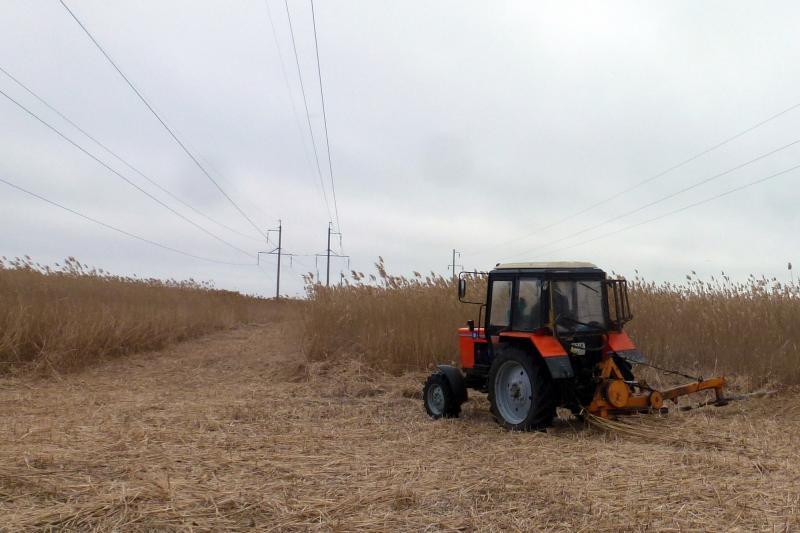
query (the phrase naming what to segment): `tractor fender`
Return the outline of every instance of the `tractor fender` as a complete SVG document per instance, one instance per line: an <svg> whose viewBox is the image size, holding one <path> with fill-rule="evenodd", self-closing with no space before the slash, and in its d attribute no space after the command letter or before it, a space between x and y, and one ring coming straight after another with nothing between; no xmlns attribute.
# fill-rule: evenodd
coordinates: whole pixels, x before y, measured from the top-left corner
<svg viewBox="0 0 800 533"><path fill-rule="evenodd" d="M636 363L646 363L646 360L644 356L638 349L630 337L624 332L613 332L608 334L608 350L628 361Z"/></svg>
<svg viewBox="0 0 800 533"><path fill-rule="evenodd" d="M527 339L533 344L535 356L543 361L549 372L552 379L566 379L574 377L574 372L568 355L559 341L554 336L533 333L519 332L505 332L500 334L501 337L516 339Z"/></svg>
<svg viewBox="0 0 800 533"><path fill-rule="evenodd" d="M441 364L436 366L439 370L446 378L455 397L459 404L462 404L468 400L467 391L461 371L454 366Z"/></svg>
<svg viewBox="0 0 800 533"><path fill-rule="evenodd" d="M547 335L531 335L530 339L546 365L552 379L565 379L574 377L574 372L568 355L559 341L554 337Z"/></svg>

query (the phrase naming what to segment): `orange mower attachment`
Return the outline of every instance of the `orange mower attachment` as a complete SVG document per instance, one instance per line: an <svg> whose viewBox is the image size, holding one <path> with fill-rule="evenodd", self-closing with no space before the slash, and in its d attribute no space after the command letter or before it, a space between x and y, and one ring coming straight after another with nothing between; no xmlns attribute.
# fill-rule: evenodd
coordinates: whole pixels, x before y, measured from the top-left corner
<svg viewBox="0 0 800 533"><path fill-rule="evenodd" d="M632 382L626 382L622 373L612 357L606 354L598 365L600 372L598 385L591 403L586 408L587 413L607 419L614 415L638 412L648 412L652 410L661 410L665 400L676 401L677 398L705 390L714 390L716 397L714 404L719 406L728 404L722 392L726 382L724 377L705 379L661 391L650 388L644 381Z"/></svg>

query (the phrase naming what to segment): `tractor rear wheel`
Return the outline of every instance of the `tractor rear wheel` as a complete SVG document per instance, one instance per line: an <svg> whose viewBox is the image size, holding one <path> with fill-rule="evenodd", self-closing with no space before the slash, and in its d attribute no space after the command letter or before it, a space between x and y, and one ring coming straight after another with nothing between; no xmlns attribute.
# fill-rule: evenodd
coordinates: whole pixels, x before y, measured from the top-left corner
<svg viewBox="0 0 800 533"><path fill-rule="evenodd" d="M517 348L510 347L502 350L494 359L489 374L489 398L492 414L499 423L508 429L522 431L543 430L550 426L555 415L557 401L556 392L551 379L544 366L535 360L532 354Z"/></svg>
<svg viewBox="0 0 800 533"><path fill-rule="evenodd" d="M460 413L461 405L455 396L448 380L444 373L440 372L435 372L427 378L423 391L423 397L426 411L433 419L446 418L456 418Z"/></svg>

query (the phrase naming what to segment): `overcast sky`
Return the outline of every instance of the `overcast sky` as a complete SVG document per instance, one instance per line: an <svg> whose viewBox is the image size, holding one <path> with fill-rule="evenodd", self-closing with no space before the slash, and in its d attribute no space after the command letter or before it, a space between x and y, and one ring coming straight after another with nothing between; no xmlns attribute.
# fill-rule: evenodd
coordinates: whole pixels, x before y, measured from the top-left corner
<svg viewBox="0 0 800 533"><path fill-rule="evenodd" d="M485 269L502 260L587 259L609 270L660 280L679 280L691 269L706 277L722 270L741 279L754 272L787 279L786 262L799 261L798 170L661 219L627 228L800 164L799 143L656 204L652 203L800 139L800 106L697 159L593 209L586 210L800 102L800 4L793 2L464 2L316 1L315 6L330 145L343 248L355 269L369 271L380 254L393 272L446 271L452 248L460 250L464 267ZM246 255L210 237L143 194L0 95L0 177L96 219L188 253L249 266L221 265L179 255L114 232L0 184L0 256L28 255L47 264L70 256L120 274L212 280L220 287L268 295L274 293L275 257L264 255L258 268L252 254L272 249L202 173L131 90L58 1L1 0L0 66L94 137L175 196L236 233L186 208L110 155L0 72L0 89L152 195L226 241L250 253ZM264 231L283 220L285 251L311 255L325 251L328 213L314 159L283 0L269 0L274 35L265 1L71 1L68 5L183 142L248 216ZM309 2L288 1L326 197L333 212ZM283 294L302 293L301 273L316 269L314 256L283 261ZM335 280L348 263L338 258L331 269Z"/></svg>

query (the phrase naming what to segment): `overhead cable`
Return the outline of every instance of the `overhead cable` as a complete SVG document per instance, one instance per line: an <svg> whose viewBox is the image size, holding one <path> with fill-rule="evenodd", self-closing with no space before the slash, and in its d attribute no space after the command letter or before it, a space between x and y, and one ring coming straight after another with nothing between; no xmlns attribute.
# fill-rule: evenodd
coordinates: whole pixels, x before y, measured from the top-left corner
<svg viewBox="0 0 800 533"><path fill-rule="evenodd" d="M319 84L325 138L332 194L334 205L334 209L336 221L337 231L341 233L341 228L336 193L329 140L325 102L321 72L319 49L317 34L315 12L313 0L310 0L316 57L316 61Z"/></svg>
<svg viewBox="0 0 800 533"><path fill-rule="evenodd" d="M264 0L268 18L272 32L273 38L277 51L283 78L287 91L288 98L290 102L295 123L303 149L304 156L308 164L313 168L313 164L311 160L302 127L300 117L298 113L286 68L273 17L271 9L269 5L269 0ZM320 182L315 184L319 191L328 212L328 217L330 217L330 212L324 187L324 183Z"/></svg>
<svg viewBox="0 0 800 533"><path fill-rule="evenodd" d="M665 169L603 199L590 205L583 209L566 216L553 222L537 228L533 232L498 243L486 250L493 250L521 240L527 239L545 230L552 228L614 200L642 186L666 175L738 139L776 119L800 107L800 103L796 103L756 123L721 141ZM467 253L477 253L477 251Z"/></svg>
<svg viewBox="0 0 800 533"><path fill-rule="evenodd" d="M231 248L249 256L254 256L249 252L240 248L215 234L187 217L164 202L125 176L81 146L59 130L44 120L28 108L0 89L0 94L16 105L30 116L55 133L60 137L92 159L137 190L172 213L208 235Z"/></svg>
<svg viewBox="0 0 800 533"><path fill-rule="evenodd" d="M49 204L71 213L84 219L124 235L166 250L196 259L219 264L237 266L254 266L254 263L240 263L224 261L197 255L164 244L132 233L77 211L24 188L0 177L0 181L6 185Z"/></svg>
<svg viewBox="0 0 800 533"><path fill-rule="evenodd" d="M239 231L223 223L218 221L186 202L151 178L96 138L36 93L0 65L0 70L18 85L41 103L60 117L108 153L160 190L184 206L210 221L226 229L243 237L261 242L261 240Z"/></svg>
<svg viewBox="0 0 800 533"><path fill-rule="evenodd" d="M164 119L158 114L148 101L125 74L69 7L67 5L64 0L59 0L61 4L82 29L93 43L153 115L187 155L201 171L215 186L218 190L228 201L250 224L261 235L266 238L266 234L245 212L228 194L200 162L196 156L187 148L185 144L166 123Z"/></svg>
<svg viewBox="0 0 800 533"><path fill-rule="evenodd" d="M748 188L800 169L800 164L798 164L778 172L733 188L721 193L708 197L704 199L681 207L654 217L635 223L617 230L571 245L549 251L536 257L540 257L587 244L597 240L609 237L617 234L667 217L681 212L710 202Z"/></svg>
<svg viewBox="0 0 800 533"><path fill-rule="evenodd" d="M288 4L288 0L284 0L285 8L290 31L293 51L302 95L306 114L308 128L313 150L318 175L323 193L324 203L325 201L329 221L332 220L331 211L326 192L317 150L308 106L308 102L305 91L299 62L299 58L296 45L291 16Z"/></svg>
<svg viewBox="0 0 800 533"><path fill-rule="evenodd" d="M631 210L615 216L560 238L558 238L516 255L525 255L550 245L555 244L573 237L598 228L609 223L634 214L670 199L734 172L777 153L787 149L800 143L800 138L789 143L719 173L713 175L693 184Z"/></svg>

